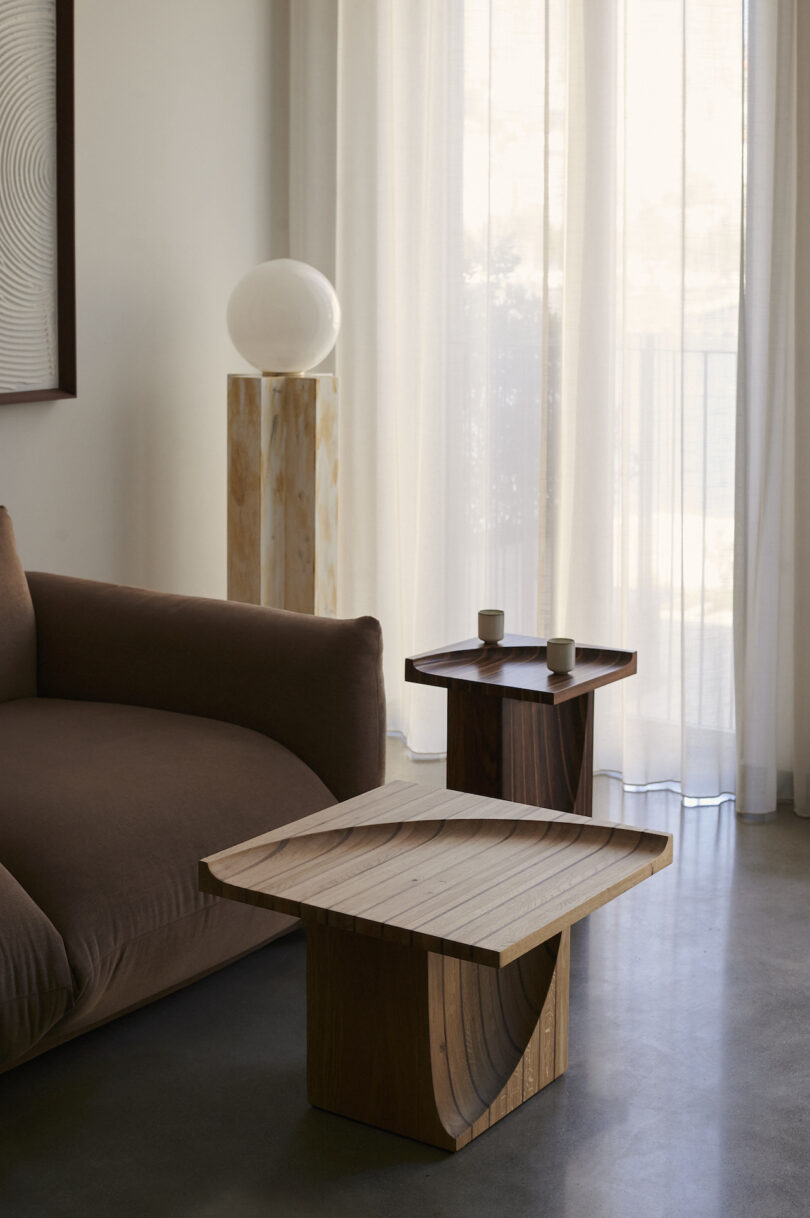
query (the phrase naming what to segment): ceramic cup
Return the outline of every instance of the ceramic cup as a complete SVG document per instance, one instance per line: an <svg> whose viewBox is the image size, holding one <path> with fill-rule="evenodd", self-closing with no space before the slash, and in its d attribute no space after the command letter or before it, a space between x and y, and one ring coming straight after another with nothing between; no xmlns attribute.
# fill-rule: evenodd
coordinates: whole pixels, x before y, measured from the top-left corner
<svg viewBox="0 0 810 1218"><path fill-rule="evenodd" d="M570 638L548 638L546 645L546 661L549 669L558 674L567 674L573 669L575 661L575 641Z"/></svg>
<svg viewBox="0 0 810 1218"><path fill-rule="evenodd" d="M484 643L497 643L504 637L504 611L495 609L486 609L478 612L478 636Z"/></svg>

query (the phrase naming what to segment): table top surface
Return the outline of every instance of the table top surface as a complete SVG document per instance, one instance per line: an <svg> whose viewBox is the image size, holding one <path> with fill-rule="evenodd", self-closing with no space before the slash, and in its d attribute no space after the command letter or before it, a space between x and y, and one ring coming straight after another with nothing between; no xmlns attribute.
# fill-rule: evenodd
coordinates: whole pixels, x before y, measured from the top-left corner
<svg viewBox="0 0 810 1218"><path fill-rule="evenodd" d="M356 932L500 968L672 862L671 835L454 791L431 790L412 783L395 782L208 857L200 862L200 887L204 891Z"/></svg>
<svg viewBox="0 0 810 1218"><path fill-rule="evenodd" d="M568 674L555 674L546 665L546 640L509 634L499 643L482 643L480 639L471 639L406 659L405 676L408 681L448 688L454 687L481 694L556 705L589 692L601 686L634 674L637 669L637 652L577 644L574 669Z"/></svg>

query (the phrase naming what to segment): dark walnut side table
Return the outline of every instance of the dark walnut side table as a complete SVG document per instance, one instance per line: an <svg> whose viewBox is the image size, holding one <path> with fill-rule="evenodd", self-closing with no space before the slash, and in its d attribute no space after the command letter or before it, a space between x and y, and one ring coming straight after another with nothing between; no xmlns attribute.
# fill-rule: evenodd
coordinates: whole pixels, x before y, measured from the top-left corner
<svg viewBox="0 0 810 1218"><path fill-rule="evenodd" d="M636 673L637 652L577 645L574 670L568 675L553 674L546 666L546 640L507 634L501 643L487 645L475 638L405 660L406 681L447 688L447 788L587 816L592 815L594 690Z"/></svg>

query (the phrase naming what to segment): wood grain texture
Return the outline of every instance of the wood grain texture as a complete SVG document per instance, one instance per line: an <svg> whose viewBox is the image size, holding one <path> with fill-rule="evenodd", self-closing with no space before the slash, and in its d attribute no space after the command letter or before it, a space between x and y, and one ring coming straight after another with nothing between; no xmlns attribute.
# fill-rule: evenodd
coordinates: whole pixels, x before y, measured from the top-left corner
<svg viewBox="0 0 810 1218"><path fill-rule="evenodd" d="M636 673L637 653L585 646L577 647L575 669L568 675L554 674L547 669L545 640L507 634L501 644L484 644L474 639L406 660L405 674L408 681L447 688L447 784L453 789L530 803L584 815L592 813L594 689Z"/></svg>
<svg viewBox="0 0 810 1218"><path fill-rule="evenodd" d="M447 745L446 782L448 788L494 798L518 798L506 791L503 749L504 715L504 700L481 697L478 693L450 686L447 696ZM533 803L538 801L521 798L520 802Z"/></svg>
<svg viewBox="0 0 810 1218"><path fill-rule="evenodd" d="M504 797L586 816L592 815L594 694L589 692L557 706L507 700L502 701L504 720L501 743L504 759Z"/></svg>
<svg viewBox="0 0 810 1218"><path fill-rule="evenodd" d="M262 447L261 443L263 394L261 377L228 377L228 507L227 520L228 576L227 591L228 599L255 604L262 604Z"/></svg>
<svg viewBox="0 0 810 1218"><path fill-rule="evenodd" d="M267 836L210 857L200 865L204 890L356 933L495 967L505 966L671 861L671 838L666 834L562 816L533 807L464 795L463 812L453 817L413 815L415 784L392 784L388 818L382 823L362 819L349 825L342 821L349 804L340 805L314 827L309 818L286 827L287 837Z"/></svg>
<svg viewBox="0 0 810 1218"><path fill-rule="evenodd" d="M549 1031L560 1001L555 972L559 935L501 970L360 936L333 927L310 924L307 930L307 1096L313 1105L451 1150L459 1149L559 1076L565 1064Z"/></svg>
<svg viewBox="0 0 810 1218"><path fill-rule="evenodd" d="M337 382L333 376L278 377L273 376L229 376L228 389L228 598L333 617L336 609L337 496Z"/></svg>
<svg viewBox="0 0 810 1218"><path fill-rule="evenodd" d="M559 1076L567 1067L571 923L672 861L670 836L464 792L431 790L397 781L202 860L199 884L204 891L302 916L308 932L308 1092L312 1104L451 1150L459 1149Z"/></svg>
<svg viewBox="0 0 810 1218"><path fill-rule="evenodd" d="M447 784L449 788L585 815L591 815L593 774L593 693L587 693L557 706L484 696L452 685L448 690L448 712Z"/></svg>
<svg viewBox="0 0 810 1218"><path fill-rule="evenodd" d="M575 667L569 675L554 674L547 668L545 640L515 635L506 635L501 643L484 644L478 639L468 640L405 660L405 678L412 682L462 690L491 697L558 705L607 684L634 674L637 669L637 652L586 646L577 646Z"/></svg>
<svg viewBox="0 0 810 1218"><path fill-rule="evenodd" d="M432 1079L440 1122L454 1140L453 1149L459 1149L553 1081L565 1069L557 1059L557 1044L548 1035L559 999L554 972L561 938L559 934L504 968L495 969L428 952L430 1031Z"/></svg>
<svg viewBox="0 0 810 1218"><path fill-rule="evenodd" d="M314 613L320 616L335 616L337 612L338 496L338 455L339 451L338 382L335 376L319 377L317 399L315 445L315 494L314 517L315 544L314 553Z"/></svg>

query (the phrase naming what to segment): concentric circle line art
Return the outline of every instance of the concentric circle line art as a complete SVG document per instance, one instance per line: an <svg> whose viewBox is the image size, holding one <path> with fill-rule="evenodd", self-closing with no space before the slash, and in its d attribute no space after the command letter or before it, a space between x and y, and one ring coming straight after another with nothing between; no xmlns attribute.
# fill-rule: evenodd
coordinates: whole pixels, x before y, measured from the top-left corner
<svg viewBox="0 0 810 1218"><path fill-rule="evenodd" d="M4 0L0 8L0 393L56 387L58 381L56 147L55 88L56 54L55 0Z"/></svg>

